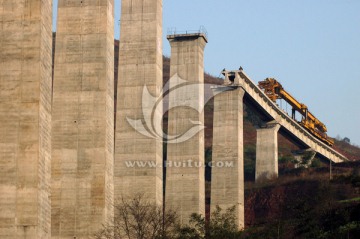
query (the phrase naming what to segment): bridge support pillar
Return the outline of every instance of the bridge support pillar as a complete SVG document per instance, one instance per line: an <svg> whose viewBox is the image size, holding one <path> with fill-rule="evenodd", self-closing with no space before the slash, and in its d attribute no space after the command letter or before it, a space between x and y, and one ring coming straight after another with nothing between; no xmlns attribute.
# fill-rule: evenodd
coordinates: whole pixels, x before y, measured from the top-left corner
<svg viewBox="0 0 360 239"><path fill-rule="evenodd" d="M51 96L52 82L51 78L52 36L52 0L19 1L0 1L0 149L0 238L14 239L33 238L50 238L50 224L51 218L50 211L51 137Z"/></svg>
<svg viewBox="0 0 360 239"><path fill-rule="evenodd" d="M148 98L143 100L143 92L146 88L149 94L157 98L161 94L162 79L162 0L135 1L129 0L121 0L121 28L119 52L118 82L117 89L117 102L115 144L114 177L114 201L130 200L136 196L143 195L144 199L159 205L163 205L163 170L161 166L163 161L163 144L159 138L152 138L160 135L152 128L159 126L163 112L161 104L157 105ZM128 162L145 165L145 167L137 166L133 167L128 165Z"/></svg>
<svg viewBox="0 0 360 239"><path fill-rule="evenodd" d="M239 87L219 94L215 96L214 103L213 134L212 170L211 193L211 213L215 210L217 205L224 210L233 206L236 206L237 225L239 229L244 228L244 165L243 142L243 102L244 90Z"/></svg>
<svg viewBox="0 0 360 239"><path fill-rule="evenodd" d="M180 223L187 224L192 213L196 213L205 215L205 184L204 153L204 132L201 127L195 135L189 132L195 128L193 122L204 122L204 114L186 106L202 107L204 103L204 62L203 60L204 50L207 40L205 35L201 33L194 33L196 34L169 35L168 39L171 45L170 86L171 90L175 85L174 81L181 80L185 80L190 84L170 91L169 96L168 133L170 136L177 135L184 135L168 142L167 147L166 191L165 194L165 204L167 208L171 208L177 210L180 217Z"/></svg>
<svg viewBox="0 0 360 239"><path fill-rule="evenodd" d="M256 171L255 180L257 181L266 179L277 178L278 176L278 131L281 125L274 123L276 124L267 124L266 128L261 128L257 129L256 155Z"/></svg>
<svg viewBox="0 0 360 239"><path fill-rule="evenodd" d="M112 223L114 218L113 203L114 119L114 51L113 0L93 1L76 1L58 0L58 22L57 27L52 110L52 157L51 212L52 216L51 225L52 238L90 238L101 228L101 224Z"/></svg>

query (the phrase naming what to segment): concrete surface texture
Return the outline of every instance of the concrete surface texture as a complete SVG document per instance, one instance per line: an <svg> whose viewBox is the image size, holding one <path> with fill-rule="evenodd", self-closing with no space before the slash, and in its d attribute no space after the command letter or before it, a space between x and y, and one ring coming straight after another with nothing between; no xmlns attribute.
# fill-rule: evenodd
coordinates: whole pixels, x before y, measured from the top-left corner
<svg viewBox="0 0 360 239"><path fill-rule="evenodd" d="M117 201L123 198L133 198L134 195L143 194L145 198L162 206L163 198L163 178L162 159L163 151L161 134L158 139L142 135L139 131L138 126L134 128L129 124L128 119L138 120L142 118L144 126L146 122L150 124L145 126L152 130L152 124L156 124L161 122L162 112L162 104L157 107L145 99L142 103L142 95L145 86L148 89L150 94L155 97L159 96L162 90L162 0L151 0L143 1L123 0L121 8L121 24L119 58L119 71L117 91L117 102L115 148L115 167L114 171L115 193L115 200ZM135 163L137 162L144 163L145 166L128 166L125 162ZM150 112L151 117L144 119L143 112ZM159 165L156 167L152 167L147 163Z"/></svg>
<svg viewBox="0 0 360 239"><path fill-rule="evenodd" d="M51 91L52 83L51 79L52 23L52 0L35 0L31 1L19 0L8 1L0 0L0 7L0 139L0 238L50 238L50 177L51 145Z"/></svg>
<svg viewBox="0 0 360 239"><path fill-rule="evenodd" d="M51 224L52 238L89 238L100 228L102 224L113 220L113 171L114 131L114 81L113 77L114 67L114 29L113 0L89 1L77 1L59 0L55 58L52 120L52 187L51 191L52 209L52 220Z"/></svg>
<svg viewBox="0 0 360 239"><path fill-rule="evenodd" d="M244 164L243 141L243 103L244 89L240 88L233 88L216 95L214 101L213 141L212 164L211 201L211 213L215 210L216 206L220 206L223 210L234 206L236 207L237 225L239 229L244 228ZM218 87L213 90L219 90Z"/></svg>
<svg viewBox="0 0 360 239"><path fill-rule="evenodd" d="M177 76L186 82L199 84L192 91L190 87L182 87L170 92L169 102L168 125L168 135L182 135L187 133L194 124L190 121L204 123L204 112L200 112L188 107L175 107L180 104L191 105L191 102L183 103L186 101L193 101L200 106L204 104L204 49L207 41L205 35L201 34L188 34L186 35L173 35L167 36L171 46L170 73L170 77ZM205 215L205 189L204 160L204 131L202 130L194 136L183 142L173 142L167 144L167 160L166 179L165 202L166 207L174 209L178 212L181 223L188 223L191 214L194 213ZM178 163L182 165L179 167L174 165ZM193 164L186 164L190 160ZM174 87L170 83L170 89Z"/></svg>
<svg viewBox="0 0 360 239"><path fill-rule="evenodd" d="M265 128L257 128L256 151L256 160L255 179L256 181L260 180L273 179L278 177L278 132L280 128L280 124L270 124Z"/></svg>

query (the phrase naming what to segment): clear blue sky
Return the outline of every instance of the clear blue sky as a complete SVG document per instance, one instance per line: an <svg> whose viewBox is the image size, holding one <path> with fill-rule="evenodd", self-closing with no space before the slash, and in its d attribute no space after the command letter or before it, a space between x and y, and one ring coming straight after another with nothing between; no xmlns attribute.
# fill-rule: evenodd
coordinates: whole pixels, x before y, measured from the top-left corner
<svg viewBox="0 0 360 239"><path fill-rule="evenodd" d="M311 112L327 125L329 131L329 135L334 137L338 135L350 138L352 143L360 145L360 75L360 0L352 0L230 0L163 0L163 27L164 54L170 56L170 48L165 36L169 28L175 28L179 30L196 30L202 25L206 27L209 37L209 41L205 51L205 70L217 77L222 69L237 69L240 65L254 81L262 80L267 77L276 77L286 89L300 101L308 106ZM115 37L119 38L120 0L115 0ZM58 1L54 0L54 9Z"/></svg>

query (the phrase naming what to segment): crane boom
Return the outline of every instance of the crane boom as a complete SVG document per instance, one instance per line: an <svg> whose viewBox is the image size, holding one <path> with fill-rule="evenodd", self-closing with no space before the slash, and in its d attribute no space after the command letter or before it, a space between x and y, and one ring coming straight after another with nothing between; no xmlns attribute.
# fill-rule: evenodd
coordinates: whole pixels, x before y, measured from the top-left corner
<svg viewBox="0 0 360 239"><path fill-rule="evenodd" d="M259 87L264 90L265 94L273 101L276 102L277 99L283 99L287 102L292 106L292 117L295 121L295 111L299 112L303 117L299 124L301 125L318 138L326 143L331 146L334 144L333 140L329 138L326 134L327 130L326 126L309 111L307 106L301 103L294 98L291 94L286 91L278 81L273 78L267 78L263 81L259 81Z"/></svg>

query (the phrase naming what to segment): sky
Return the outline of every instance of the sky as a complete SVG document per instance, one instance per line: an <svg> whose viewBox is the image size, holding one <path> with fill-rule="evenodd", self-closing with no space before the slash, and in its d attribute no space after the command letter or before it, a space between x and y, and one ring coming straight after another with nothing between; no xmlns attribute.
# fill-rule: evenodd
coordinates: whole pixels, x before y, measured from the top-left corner
<svg viewBox="0 0 360 239"><path fill-rule="evenodd" d="M205 71L217 77L223 68L230 70L237 69L241 66L253 81L257 82L268 77L274 77L300 102L306 104L311 112L327 126L329 136L348 137L353 144L360 145L360 67L360 1L353 0L230 0L163 0L163 54L170 57L170 46L166 38L167 30L176 28L177 31L198 30L202 25L206 28L209 41L205 50ZM119 39L120 0L115 0L115 38ZM54 0L54 21L56 18L56 12L57 0Z"/></svg>

